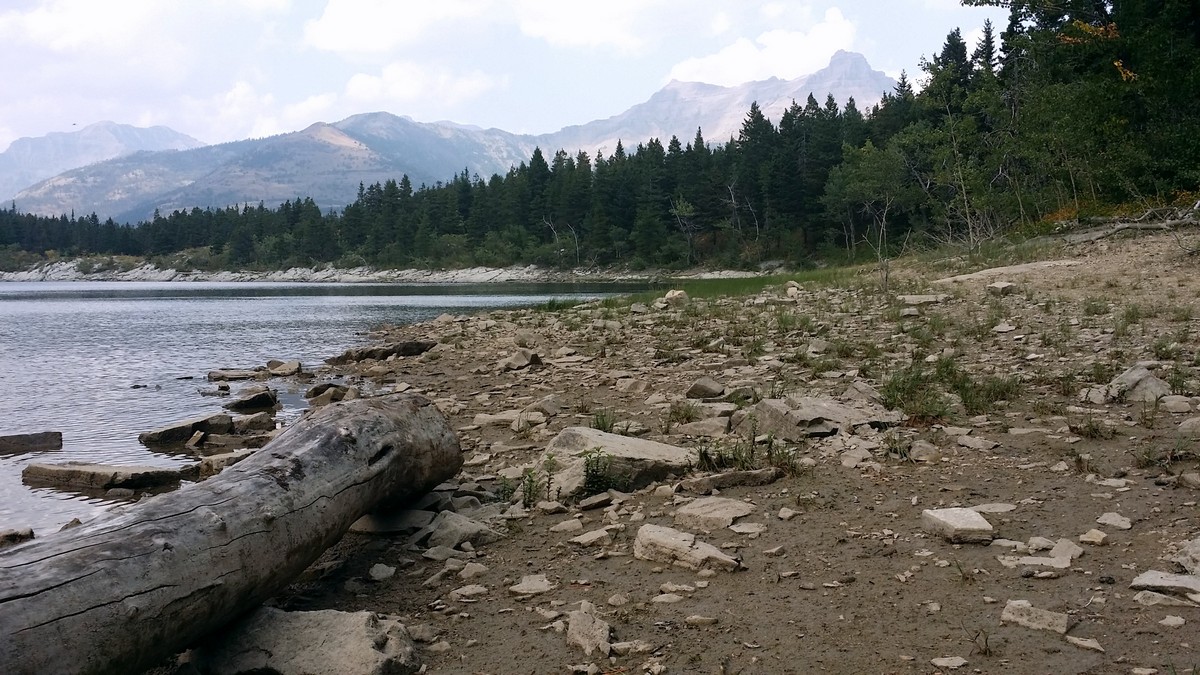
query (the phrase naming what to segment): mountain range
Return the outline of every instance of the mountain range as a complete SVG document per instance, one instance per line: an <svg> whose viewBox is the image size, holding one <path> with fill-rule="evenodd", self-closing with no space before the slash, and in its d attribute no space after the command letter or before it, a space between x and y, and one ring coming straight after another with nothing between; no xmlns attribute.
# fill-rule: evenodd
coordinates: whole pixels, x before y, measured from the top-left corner
<svg viewBox="0 0 1200 675"><path fill-rule="evenodd" d="M672 81L645 101L615 116L541 135L524 135L445 122L425 123L384 112L359 114L331 124L319 122L297 132L207 146L162 126L144 129L105 122L74 132L16 141L0 157L0 195L10 194L19 211L48 215L93 213L122 222L134 222L175 210L262 202L271 207L295 197L311 197L324 209L341 208L354 200L360 183L370 184L407 174L415 186L445 181L463 170L486 177L525 162L539 146L548 159L559 149L611 155L620 140L631 150L650 138L692 140L699 128L708 142L722 143L736 135L752 102L757 102L766 116L776 122L794 100L802 105L811 92L821 103L829 93L842 105L852 96L864 112L895 86L895 80L872 68L861 54L839 51L825 68L794 80L769 79L731 87ZM96 142L97 137L116 139L107 143Z"/></svg>

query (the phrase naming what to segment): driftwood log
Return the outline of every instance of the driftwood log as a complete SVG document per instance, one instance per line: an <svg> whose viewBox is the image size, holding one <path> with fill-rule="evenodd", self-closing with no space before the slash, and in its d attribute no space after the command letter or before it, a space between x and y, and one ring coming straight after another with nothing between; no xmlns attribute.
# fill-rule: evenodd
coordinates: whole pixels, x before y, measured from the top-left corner
<svg viewBox="0 0 1200 675"><path fill-rule="evenodd" d="M128 507L85 524L0 553L0 672L10 675L26 673L136 673L183 649L278 592L340 538L356 519L376 507L424 493L456 473L462 461L458 440L431 401L415 395L393 395L329 405L295 423L259 452L209 480Z"/></svg>

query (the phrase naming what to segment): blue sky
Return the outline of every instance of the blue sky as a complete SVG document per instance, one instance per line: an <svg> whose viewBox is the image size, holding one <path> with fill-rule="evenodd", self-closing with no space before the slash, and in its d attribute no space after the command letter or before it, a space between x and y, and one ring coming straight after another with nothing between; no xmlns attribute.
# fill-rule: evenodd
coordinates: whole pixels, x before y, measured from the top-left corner
<svg viewBox="0 0 1200 675"><path fill-rule="evenodd" d="M863 53L875 69L918 76L920 58L937 52L949 31L959 26L969 41L988 17L1001 29L1006 23L1003 10L961 7L955 0L768 1L763 0L275 0L8 0L0 11L0 78L7 93L0 101L0 149L21 136L38 136L104 120L140 125L165 125L211 143L297 130L317 121L334 122L356 113L383 110L427 122L445 120L524 133L542 133L616 114L648 98L672 78L728 85L774 76L789 79L821 69L838 48Z"/></svg>

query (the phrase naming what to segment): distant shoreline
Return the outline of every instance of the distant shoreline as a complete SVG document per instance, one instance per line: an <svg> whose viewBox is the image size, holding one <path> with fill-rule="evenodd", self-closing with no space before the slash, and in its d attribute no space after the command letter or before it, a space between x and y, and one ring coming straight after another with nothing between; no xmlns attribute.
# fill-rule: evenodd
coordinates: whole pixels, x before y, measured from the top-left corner
<svg viewBox="0 0 1200 675"><path fill-rule="evenodd" d="M704 279L757 277L767 273L730 270L693 270L676 273L653 270L638 272L611 270L554 270L531 265L502 268L478 267L460 269L426 270L417 269L383 270L366 267L344 269L328 267L262 271L216 271L162 269L148 263L128 269L112 269L85 273L79 269L80 260L63 260L50 263L42 263L26 270L14 272L0 272L0 282L96 281L195 282L280 282L303 283L402 283L425 284L532 283L590 283L651 281L657 279Z"/></svg>

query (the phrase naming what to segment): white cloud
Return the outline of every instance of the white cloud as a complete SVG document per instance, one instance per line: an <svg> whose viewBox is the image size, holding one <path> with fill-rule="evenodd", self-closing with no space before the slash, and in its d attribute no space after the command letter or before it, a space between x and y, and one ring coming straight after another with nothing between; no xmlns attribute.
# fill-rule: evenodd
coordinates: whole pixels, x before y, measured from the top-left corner
<svg viewBox="0 0 1200 675"><path fill-rule="evenodd" d="M852 49L855 36L855 26L836 8L827 9L821 22L814 25L806 31L778 29L765 32L752 41L744 36L714 54L685 60L671 68L670 78L685 81L697 81L727 86L774 77L791 79L814 72L825 66L838 49Z"/></svg>
<svg viewBox="0 0 1200 675"><path fill-rule="evenodd" d="M155 24L161 5L153 0L124 0L119 3L108 3L91 0L48 0L23 11L14 9L0 14L0 39L15 42L25 42L60 52L68 52L97 48L116 51L129 51L137 48L141 37Z"/></svg>
<svg viewBox="0 0 1200 675"><path fill-rule="evenodd" d="M397 2L393 0L329 0L320 18L306 22L304 30L306 44L318 49L342 53L383 53L430 36L433 28L447 21L478 17L488 8L491 0L438 0L418 2Z"/></svg>
<svg viewBox="0 0 1200 675"><path fill-rule="evenodd" d="M718 12L712 19L710 23L710 29L713 35L718 36L728 32L732 26L732 22L729 17L725 12Z"/></svg>
<svg viewBox="0 0 1200 675"><path fill-rule="evenodd" d="M579 48L612 47L625 52L636 52L645 46L647 39L639 31L648 24L642 18L662 4L664 0L612 0L587 2L562 0L515 0L514 7L521 32L527 36L541 39L554 46Z"/></svg>
<svg viewBox="0 0 1200 675"><path fill-rule="evenodd" d="M503 83L479 71L459 75L448 69L429 66L409 61L398 61L385 66L378 75L359 73L350 78L345 87L346 96L357 104L387 105L403 104L431 98L448 107L476 98Z"/></svg>

